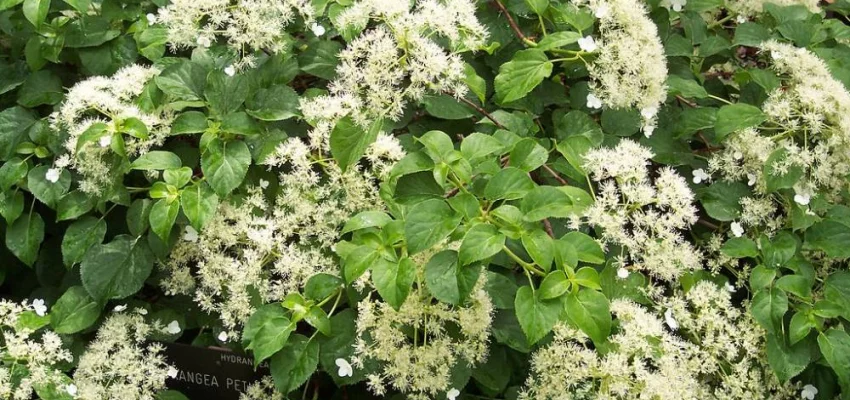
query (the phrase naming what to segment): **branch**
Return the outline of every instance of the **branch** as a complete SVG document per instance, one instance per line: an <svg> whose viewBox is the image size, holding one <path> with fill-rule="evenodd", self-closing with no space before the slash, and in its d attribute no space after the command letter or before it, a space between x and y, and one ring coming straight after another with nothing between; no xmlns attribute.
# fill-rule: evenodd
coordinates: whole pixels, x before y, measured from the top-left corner
<svg viewBox="0 0 850 400"><path fill-rule="evenodd" d="M569 184L566 180L562 178L559 174L546 164L544 164L543 167L548 173L560 183L563 185L568 186Z"/></svg>
<svg viewBox="0 0 850 400"><path fill-rule="evenodd" d="M461 97L455 97L459 100L468 106L474 109L492 122L500 129L504 129L507 130L507 128L495 119L491 114L481 107L472 102L465 98ZM451 93L446 93L449 94Z"/></svg>
<svg viewBox="0 0 850 400"><path fill-rule="evenodd" d="M494 0L495 5L500 9L507 19L509 24L516 35L525 45L535 47L536 43L523 34L519 27L508 11L505 7L500 0Z"/></svg>

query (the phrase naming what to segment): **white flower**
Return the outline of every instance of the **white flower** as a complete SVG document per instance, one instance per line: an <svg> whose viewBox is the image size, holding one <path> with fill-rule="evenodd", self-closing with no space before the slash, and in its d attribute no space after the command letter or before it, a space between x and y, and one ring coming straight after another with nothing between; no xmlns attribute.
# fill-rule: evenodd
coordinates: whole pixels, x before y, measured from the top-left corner
<svg viewBox="0 0 850 400"><path fill-rule="evenodd" d="M260 179L259 182L259 186L263 189L267 189L270 183L270 182L264 179Z"/></svg>
<svg viewBox="0 0 850 400"><path fill-rule="evenodd" d="M803 206L805 206L809 204L810 200L810 195L805 193L797 193L799 194L795 194L794 199L795 202Z"/></svg>
<svg viewBox="0 0 850 400"><path fill-rule="evenodd" d="M651 137L654 132L657 126L648 124L643 127L643 132L646 138L647 136L647 138Z"/></svg>
<svg viewBox="0 0 850 400"><path fill-rule="evenodd" d="M236 73L236 71L233 65L229 65L224 69L224 73L229 76L234 76Z"/></svg>
<svg viewBox="0 0 850 400"><path fill-rule="evenodd" d="M454 388L451 388L447 393L447 399L450 400L456 400L457 396L459 396L460 392L458 389Z"/></svg>
<svg viewBox="0 0 850 400"><path fill-rule="evenodd" d="M350 363L346 360L342 358L337 358L334 363L339 367L338 374L339 377L353 377L353 369Z"/></svg>
<svg viewBox="0 0 850 400"><path fill-rule="evenodd" d="M52 183L55 183L59 180L60 176L60 170L56 168L51 168L46 171L45 177L48 181Z"/></svg>
<svg viewBox="0 0 850 400"><path fill-rule="evenodd" d="M814 386L810 384L806 384L803 388L801 392L801 398L808 400L813 400L818 392L818 389Z"/></svg>
<svg viewBox="0 0 850 400"><path fill-rule="evenodd" d="M683 8L686 4L688 0L670 0L671 7L674 11L679 12L681 12Z"/></svg>
<svg viewBox="0 0 850 400"><path fill-rule="evenodd" d="M227 342L229 336L227 331L221 331L217 337L219 341L223 342Z"/></svg>
<svg viewBox="0 0 850 400"><path fill-rule="evenodd" d="M146 18L149 24L154 24L157 22L157 18L155 14L151 13L146 14Z"/></svg>
<svg viewBox="0 0 850 400"><path fill-rule="evenodd" d="M166 332L170 334L177 334L181 332L181 329L179 325L178 321L174 320L168 324L165 329Z"/></svg>
<svg viewBox="0 0 850 400"><path fill-rule="evenodd" d="M704 181L708 181L710 179L710 175L707 174L704 169L697 169L693 171L693 183L698 184Z"/></svg>
<svg viewBox="0 0 850 400"><path fill-rule="evenodd" d="M630 273L627 268L621 267L617 270L617 274L618 278L623 279L625 279L629 277Z"/></svg>
<svg viewBox="0 0 850 400"><path fill-rule="evenodd" d="M742 24L748 22L748 18L744 15L738 15L736 18L736 22L740 24Z"/></svg>
<svg viewBox="0 0 850 400"><path fill-rule="evenodd" d="M312 31L317 37L325 34L326 30L323 26L317 23L313 23L311 26Z"/></svg>
<svg viewBox="0 0 850 400"><path fill-rule="evenodd" d="M578 43L582 51L591 53L597 50L597 45L594 40L592 36L585 36L585 37L578 39Z"/></svg>
<svg viewBox="0 0 850 400"><path fill-rule="evenodd" d="M123 305L118 305L113 308L113 312L122 312L126 310L127 309L127 305L125 304L121 304Z"/></svg>
<svg viewBox="0 0 850 400"><path fill-rule="evenodd" d="M594 12L594 16L599 19L604 18L610 15L610 9L608 5L603 3L604 4L599 4Z"/></svg>
<svg viewBox="0 0 850 400"><path fill-rule="evenodd" d="M598 109L602 107L602 102L598 97L591 93L589 93L586 98L587 106L589 108L594 109Z"/></svg>
<svg viewBox="0 0 850 400"><path fill-rule="evenodd" d="M732 232L735 237L741 237L744 233L744 229L742 225L738 222L731 222L730 227Z"/></svg>
<svg viewBox="0 0 850 400"><path fill-rule="evenodd" d="M649 107L645 107L640 110L641 116L646 120L650 120L656 116L658 112L658 107L656 106L647 106Z"/></svg>
<svg viewBox="0 0 850 400"><path fill-rule="evenodd" d="M143 315L143 316L148 314L148 310L144 308L138 308L137 311L138 314Z"/></svg>
<svg viewBox="0 0 850 400"><path fill-rule="evenodd" d="M37 299L33 300L32 305L34 310L38 316L44 316L47 310L47 308L43 299Z"/></svg>
<svg viewBox="0 0 850 400"><path fill-rule="evenodd" d="M665 321L671 330L677 330L678 328L678 324L676 320L674 318L672 313L672 309L667 309L664 314Z"/></svg>
<svg viewBox="0 0 850 400"><path fill-rule="evenodd" d="M109 147L112 141L112 134L108 134L103 136L99 139L99 144L101 148L104 148Z"/></svg>
<svg viewBox="0 0 850 400"><path fill-rule="evenodd" d="M757 176L754 174L747 174L748 182L748 186L753 186L756 184L757 180Z"/></svg>
<svg viewBox="0 0 850 400"><path fill-rule="evenodd" d="M77 395L78 390L76 385L72 384L68 384L65 388L66 392L73 397Z"/></svg>
<svg viewBox="0 0 850 400"><path fill-rule="evenodd" d="M199 36L196 41L199 46L207 48L211 46L211 39L205 36Z"/></svg>
<svg viewBox="0 0 850 400"><path fill-rule="evenodd" d="M743 157L743 153L739 151L735 151L733 154L734 159L739 160L741 160Z"/></svg>
<svg viewBox="0 0 850 400"><path fill-rule="evenodd" d="M190 242L197 242L199 237L197 232L191 225L187 225L184 232L183 237L182 235L183 240Z"/></svg>
<svg viewBox="0 0 850 400"><path fill-rule="evenodd" d="M734 285L733 285L727 281L725 284L725 288L728 292L733 293L735 293L737 289L736 289Z"/></svg>
<svg viewBox="0 0 850 400"><path fill-rule="evenodd" d="M177 377L179 371L175 367L171 366L170 365L167 371L167 375L172 379Z"/></svg>

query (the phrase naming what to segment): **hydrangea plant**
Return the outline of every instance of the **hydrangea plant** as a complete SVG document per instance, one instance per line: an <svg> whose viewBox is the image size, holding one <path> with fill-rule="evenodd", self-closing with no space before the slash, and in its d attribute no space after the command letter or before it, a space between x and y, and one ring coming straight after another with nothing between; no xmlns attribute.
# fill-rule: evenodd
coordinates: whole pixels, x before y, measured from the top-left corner
<svg viewBox="0 0 850 400"><path fill-rule="evenodd" d="M269 374L246 387L241 399L569 399L850 399L850 1L790 0L0 0L0 295L0 399L177 400L188 398L168 385L179 372L167 349L168 342L233 349L269 366Z"/></svg>

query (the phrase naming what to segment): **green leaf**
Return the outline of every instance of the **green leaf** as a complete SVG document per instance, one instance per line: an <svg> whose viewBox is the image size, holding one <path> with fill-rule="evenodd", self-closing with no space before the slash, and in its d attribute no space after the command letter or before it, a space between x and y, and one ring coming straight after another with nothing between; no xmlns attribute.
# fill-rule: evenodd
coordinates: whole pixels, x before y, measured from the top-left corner
<svg viewBox="0 0 850 400"><path fill-rule="evenodd" d="M87 213L93 209L94 205L94 201L86 194L78 190L75 190L61 197L57 205L57 221L62 221L75 219Z"/></svg>
<svg viewBox="0 0 850 400"><path fill-rule="evenodd" d="M806 247L817 249L822 251L830 257L837 258L845 258L850 257L850 226L831 219L828 219L815 224L806 231L805 241Z"/></svg>
<svg viewBox="0 0 850 400"><path fill-rule="evenodd" d="M131 235L136 236L141 236L149 226L149 215L153 202L149 199L138 199L133 201L128 210L126 219L128 228Z"/></svg>
<svg viewBox="0 0 850 400"><path fill-rule="evenodd" d="M486 99L487 87L487 81L480 77L472 66L466 63L465 62L464 67L465 77L464 82L477 97L480 102L484 103Z"/></svg>
<svg viewBox="0 0 850 400"><path fill-rule="evenodd" d="M330 146L331 154L344 172L349 166L357 163L369 145L375 141L378 135L384 128L384 124L382 120L374 120L366 131L359 126L349 117L345 117L337 122L336 125L330 135Z"/></svg>
<svg viewBox="0 0 850 400"><path fill-rule="evenodd" d="M51 168L45 165L41 165L30 170L27 176L27 185L30 191L38 200L52 208L55 208L58 201L68 190L71 184L71 174L66 170L61 170L58 182L52 182L46 179L46 174Z"/></svg>
<svg viewBox="0 0 850 400"><path fill-rule="evenodd" d="M17 157L15 157L0 166L0 191L5 192L12 188L14 185L18 184L27 176L28 170L28 163Z"/></svg>
<svg viewBox="0 0 850 400"><path fill-rule="evenodd" d="M364 211L359 213L347 221L341 232L343 234L357 230L374 227L382 227L393 220L391 217L385 213L380 211Z"/></svg>
<svg viewBox="0 0 850 400"><path fill-rule="evenodd" d="M379 256L372 266L372 281L381 297L385 301L397 310L399 309L406 299L410 291L412 285L416 277L416 266L414 262L408 258L404 258L397 262L391 262Z"/></svg>
<svg viewBox="0 0 850 400"><path fill-rule="evenodd" d="M87 328L94 324L100 315L102 305L90 297L88 293L82 286L73 286L68 289L57 301L53 306L50 313L51 326L56 333L63 334L72 334L78 332Z"/></svg>
<svg viewBox="0 0 850 400"><path fill-rule="evenodd" d="M570 197L564 191L552 186L538 186L532 190L522 198L520 205L520 209L524 214L524 220L531 222L553 217L558 218L566 218L577 212Z"/></svg>
<svg viewBox="0 0 850 400"><path fill-rule="evenodd" d="M310 340L302 335L297 334L292 336L282 350L274 355L271 360L270 365L271 374L274 380L276 389L281 393L289 393L304 384L315 371L318 365L320 346L318 341L314 340Z"/></svg>
<svg viewBox="0 0 850 400"><path fill-rule="evenodd" d="M720 249L721 253L729 257L736 258L756 257L759 253L756 243L751 239L744 237L734 237L726 241Z"/></svg>
<svg viewBox="0 0 850 400"><path fill-rule="evenodd" d="M279 121L288 119L299 115L299 96L293 89L286 85L274 85L270 87L259 89L246 103L246 110L248 114L258 119L265 121Z"/></svg>
<svg viewBox="0 0 850 400"><path fill-rule="evenodd" d="M379 256L379 255L375 249L367 245L363 245L357 247L346 256L344 264L343 273L346 283L350 284L363 275L367 269L373 265Z"/></svg>
<svg viewBox="0 0 850 400"><path fill-rule="evenodd" d="M278 303L271 303L263 306L257 309L251 316L245 326L245 331L243 341L248 344L244 348L253 351L254 357L254 367L258 365L264 360L270 357L283 348L295 328L295 324L291 322L287 316L284 308Z"/></svg>
<svg viewBox="0 0 850 400"><path fill-rule="evenodd" d="M440 242L456 228L461 220L461 215L455 212L445 201L438 199L430 199L417 204L410 208L404 222L405 235L408 251L411 255L427 249Z"/></svg>
<svg viewBox="0 0 850 400"><path fill-rule="evenodd" d="M208 144L201 158L201 166L208 183L219 196L225 196L241 185L251 163L251 153L245 142L240 140L224 141L217 139L212 139Z"/></svg>
<svg viewBox="0 0 850 400"><path fill-rule="evenodd" d="M527 172L530 172L539 168L548 161L548 153L546 149L531 138L525 138L516 143L509 157L509 162L511 166Z"/></svg>
<svg viewBox="0 0 850 400"><path fill-rule="evenodd" d="M824 282L824 291L823 291L825 299L839 306L842 310L842 314L846 317L850 317L850 272L841 271L830 274Z"/></svg>
<svg viewBox="0 0 850 400"><path fill-rule="evenodd" d="M199 111L187 111L178 115L172 124L171 129L171 135L191 134L204 132L208 128L207 116L203 113Z"/></svg>
<svg viewBox="0 0 850 400"><path fill-rule="evenodd" d="M721 140L731 133L750 127L757 126L766 120L767 116L757 107L743 103L735 103L737 104L726 105L721 107L717 114L717 118L714 127L717 140Z"/></svg>
<svg viewBox="0 0 850 400"><path fill-rule="evenodd" d="M525 0L525 2L528 6L535 14L542 15L546 10L549 6L549 0Z"/></svg>
<svg viewBox="0 0 850 400"><path fill-rule="evenodd" d="M539 296L542 300L547 300L559 297L570 290L571 284L564 272L560 270L556 270L547 275L542 282L538 290Z"/></svg>
<svg viewBox="0 0 850 400"><path fill-rule="evenodd" d="M152 207L149 216L149 220L152 231L164 242L167 242L179 211L180 203L176 201L168 202L168 199L160 199L155 202Z"/></svg>
<svg viewBox="0 0 850 400"><path fill-rule="evenodd" d="M839 382L843 392L850 391L850 336L845 331L834 328L831 328L825 332L821 332L818 337L817 341L822 354L827 363L831 366L838 377Z"/></svg>
<svg viewBox="0 0 850 400"><path fill-rule="evenodd" d="M776 269L772 268L768 268L763 265L757 265L752 271L750 277L750 285L752 290L756 290L760 289L765 288L771 285L774 280L776 276Z"/></svg>
<svg viewBox="0 0 850 400"><path fill-rule="evenodd" d="M732 182L718 181L699 191L700 200L707 214L714 219L721 221L732 221L739 218L742 208L740 202L740 198L750 195L750 190L744 183L738 182Z"/></svg>
<svg viewBox="0 0 850 400"><path fill-rule="evenodd" d="M812 293L811 292L812 280L807 277L799 275L784 275L776 281L776 287L787 292L792 293L801 298L807 299L811 297Z"/></svg>
<svg viewBox="0 0 850 400"><path fill-rule="evenodd" d="M522 235L521 240L523 246L534 262L538 265L545 271L550 270L555 256L555 252L553 240L546 232L541 229L536 229Z"/></svg>
<svg viewBox="0 0 850 400"><path fill-rule="evenodd" d="M789 334L790 344L793 345L805 338L815 325L811 321L806 313L798 310L791 319L789 326Z"/></svg>
<svg viewBox="0 0 850 400"><path fill-rule="evenodd" d="M332 334L331 323L326 312L320 307L316 306L312 306L304 317L304 320L311 326L315 328L320 332L326 335Z"/></svg>
<svg viewBox="0 0 850 400"><path fill-rule="evenodd" d="M84 255L91 247L102 243L105 237L107 230L107 225L105 221L91 216L87 216L72 223L65 232L62 242L61 249L63 257L63 261L66 266L71 266L82 261Z"/></svg>
<svg viewBox="0 0 850 400"><path fill-rule="evenodd" d="M574 110L553 121L555 124L555 133L560 141L557 145L556 149L563 155L571 166L578 171L583 173L584 157L587 151L600 145L604 136L601 128L589 115L581 111Z"/></svg>
<svg viewBox="0 0 850 400"><path fill-rule="evenodd" d="M489 180L484 190L484 196L491 200L498 200L502 199L509 200L517 199L522 197L536 187L534 183L527 173L517 168L512 167L508 167L501 170Z"/></svg>
<svg viewBox="0 0 850 400"><path fill-rule="evenodd" d="M472 160L478 158L487 156L501 150L504 146L499 140L491 136L479 132L475 132L468 136L461 142L460 149L463 156L468 160Z"/></svg>
<svg viewBox="0 0 850 400"><path fill-rule="evenodd" d="M219 203L219 198L207 183L198 183L186 188L181 192L180 201L183 211L190 223L196 230L201 231L206 224L214 215Z"/></svg>
<svg viewBox="0 0 850 400"><path fill-rule="evenodd" d="M174 153L166 151L151 151L142 155L131 164L131 168L137 170L164 170L178 168L182 165L181 159Z"/></svg>
<svg viewBox="0 0 850 400"><path fill-rule="evenodd" d="M582 36L580 33L571 31L560 31L558 32L554 32L542 38L538 43L537 49L545 51L569 45L577 42ZM548 4L548 0L546 0Z"/></svg>
<svg viewBox="0 0 850 400"><path fill-rule="evenodd" d="M42 105L53 105L58 103L64 98L64 92L61 79L56 75L48 70L40 70L29 75L19 90L17 102L21 105L26 107L33 108Z"/></svg>
<svg viewBox="0 0 850 400"><path fill-rule="evenodd" d="M343 46L337 41L326 40L313 42L308 45L307 49L298 56L298 64L303 72L323 79L332 80L335 76L335 70L338 63L337 55Z"/></svg>
<svg viewBox="0 0 850 400"><path fill-rule="evenodd" d="M543 300L537 297L530 286L523 286L518 288L514 306L515 306L516 316L529 345L533 345L549 333L558 319L561 309L561 303L557 300Z"/></svg>
<svg viewBox="0 0 850 400"><path fill-rule="evenodd" d="M762 236L759 241L763 256L765 265L771 267L778 267L786 265L797 252L798 243L795 236L785 231L781 231L769 241L766 236Z"/></svg>
<svg viewBox="0 0 850 400"><path fill-rule="evenodd" d="M425 282L430 293L437 299L443 302L455 305L461 305L472 291L482 270L479 266L463 266L458 263L458 253L451 250L445 250L433 255L425 267Z"/></svg>
<svg viewBox="0 0 850 400"><path fill-rule="evenodd" d="M535 49L517 51L511 61L505 63L500 66L499 72L494 81L496 94L500 103L508 103L523 98L552 73L553 65L549 60L544 51Z"/></svg>
<svg viewBox="0 0 850 400"><path fill-rule="evenodd" d="M24 0L23 5L23 13L26 19L37 28L45 21L50 7L50 0Z"/></svg>
<svg viewBox="0 0 850 400"><path fill-rule="evenodd" d="M765 41L770 38L770 32L763 26L754 22L747 22L740 25L735 29L734 44L753 47L759 47Z"/></svg>
<svg viewBox="0 0 850 400"><path fill-rule="evenodd" d="M164 92L177 100L188 101L202 101L206 80L207 73L200 65L189 61L183 61L172 65L163 70L155 79L156 86Z"/></svg>
<svg viewBox="0 0 850 400"><path fill-rule="evenodd" d="M600 292L593 290L580 290L577 294L573 293L567 296L565 306L567 314L568 320L580 329L592 339L594 343L598 346L605 342L611 330L612 320L610 312L608 299Z"/></svg>
<svg viewBox="0 0 850 400"><path fill-rule="evenodd" d="M783 332L782 325L782 320L785 313L788 309L788 300L787 296L783 291L772 287L758 291L752 299L751 309L754 319L770 334L780 334Z"/></svg>
<svg viewBox="0 0 850 400"><path fill-rule="evenodd" d="M344 286L344 282L339 277L325 273L319 273L310 277L304 287L304 295L309 299L316 301L320 301L325 299Z"/></svg>
<svg viewBox="0 0 850 400"><path fill-rule="evenodd" d="M467 231L459 248L459 257L460 265L462 266L491 257L497 254L501 251L506 239L505 235L499 232L495 226L485 223L481 223L475 225Z"/></svg>
<svg viewBox="0 0 850 400"><path fill-rule="evenodd" d="M668 95L672 96L679 95L686 98L707 98L708 94L702 86L694 80L690 79L686 79L676 75L669 75L667 79L668 91Z"/></svg>
<svg viewBox="0 0 850 400"><path fill-rule="evenodd" d="M20 261L29 266L33 265L38 257L38 252L41 244L44 239L44 223L40 214L31 211L29 214L23 217L16 219L14 223L6 227L5 245Z"/></svg>
<svg viewBox="0 0 850 400"><path fill-rule="evenodd" d="M128 297L141 289L153 269L154 257L146 241L126 235L118 235L110 243L94 245L84 256L80 267L80 272L83 285L92 297L97 300L118 299Z"/></svg>
<svg viewBox="0 0 850 400"><path fill-rule="evenodd" d="M786 382L803 371L813 359L813 346L814 340L799 342L791 347L787 345L783 337L777 337L774 335L768 334L766 338L766 351L769 364L779 380L783 382Z"/></svg>
<svg viewBox="0 0 850 400"><path fill-rule="evenodd" d="M571 280L576 284L596 290L602 290L600 282L600 278L599 274L595 268L589 267L583 267L576 271L575 277Z"/></svg>
<svg viewBox="0 0 850 400"><path fill-rule="evenodd" d="M31 112L24 108L16 106L3 110L0 114L0 159L7 160L11 158L15 153L18 144L27 138L27 131L30 126L34 124L36 120L32 116Z"/></svg>
<svg viewBox="0 0 850 400"><path fill-rule="evenodd" d="M223 72L219 71L213 71L207 76L204 94L210 109L215 114L222 115L226 115L237 111L247 98L250 92L249 82L247 78L241 75L229 76Z"/></svg>
<svg viewBox="0 0 850 400"><path fill-rule="evenodd" d="M605 262L605 256L600 245L590 236L577 231L575 232L570 232L563 236L560 240L568 242L575 247L579 260L585 262L592 264L601 264Z"/></svg>

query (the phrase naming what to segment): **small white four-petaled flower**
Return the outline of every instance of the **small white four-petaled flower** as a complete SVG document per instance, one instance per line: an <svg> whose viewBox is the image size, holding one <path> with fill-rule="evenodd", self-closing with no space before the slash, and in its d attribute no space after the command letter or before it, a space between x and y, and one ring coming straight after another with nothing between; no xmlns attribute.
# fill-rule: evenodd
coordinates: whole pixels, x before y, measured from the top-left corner
<svg viewBox="0 0 850 400"><path fill-rule="evenodd" d="M818 389L814 386L810 384L806 384L803 388L801 392L801 397L804 399L809 400L813 400L817 394L818 393Z"/></svg>
<svg viewBox="0 0 850 400"><path fill-rule="evenodd" d="M744 229L742 225L738 222L731 222L730 227L732 232L735 237L741 237L744 233Z"/></svg>
<svg viewBox="0 0 850 400"><path fill-rule="evenodd" d="M199 238L198 233L191 225L187 225L184 232L183 237L182 235L183 240L190 242L197 242L198 238Z"/></svg>
<svg viewBox="0 0 850 400"><path fill-rule="evenodd" d="M629 270L624 267L620 267L617 271L617 274L618 278L623 279L624 279L628 278L630 274Z"/></svg>
<svg viewBox="0 0 850 400"><path fill-rule="evenodd" d="M153 24L156 23L157 19L156 15L152 13L148 13L147 15L146 13L146 18L149 24Z"/></svg>
<svg viewBox="0 0 850 400"><path fill-rule="evenodd" d="M108 134L103 136L99 139L99 144L101 148L104 148L109 147L112 141L112 134Z"/></svg>
<svg viewBox="0 0 850 400"><path fill-rule="evenodd" d="M593 109L597 109L602 108L602 101L592 93L589 93L586 98L586 101L587 107Z"/></svg>
<svg viewBox="0 0 850 400"><path fill-rule="evenodd" d="M123 305L118 305L113 308L113 312L122 312L126 310L127 309L127 305L125 304L121 304Z"/></svg>
<svg viewBox="0 0 850 400"><path fill-rule="evenodd" d="M77 395L78 389L76 385L72 384L68 384L65 388L66 392L73 397L74 397Z"/></svg>
<svg viewBox="0 0 850 400"><path fill-rule="evenodd" d="M210 47L212 43L210 39L208 37L204 36L199 36L196 41L199 46L206 48Z"/></svg>
<svg viewBox="0 0 850 400"><path fill-rule="evenodd" d="M353 368L350 363L346 360L342 358L336 358L335 363L339 369L338 374L339 377L353 377Z"/></svg>
<svg viewBox="0 0 850 400"><path fill-rule="evenodd" d="M448 392L447 390L447 400L456 400L456 398L460 395L460 391L459 390L455 388L451 388Z"/></svg>
<svg viewBox="0 0 850 400"><path fill-rule="evenodd" d="M698 184L704 181L708 181L710 179L710 175L707 174L704 170L700 168L693 171L693 183Z"/></svg>
<svg viewBox="0 0 850 400"><path fill-rule="evenodd" d="M795 202L803 206L807 206L810 202L810 195L806 193L797 193L799 194L795 194L794 199Z"/></svg>
<svg viewBox="0 0 850 400"><path fill-rule="evenodd" d="M61 174L60 170L56 168L52 168L48 169L45 175L45 179L52 183L56 183L59 179Z"/></svg>
<svg viewBox="0 0 850 400"><path fill-rule="evenodd" d="M227 75L232 77L233 76L236 74L236 71L233 65L229 65L224 69L224 73Z"/></svg>
<svg viewBox="0 0 850 400"><path fill-rule="evenodd" d="M728 282L725 283L725 288L728 292L733 293L735 293L737 289L736 288L735 286Z"/></svg>
<svg viewBox="0 0 850 400"><path fill-rule="evenodd" d="M594 40L592 36L585 36L585 37L578 39L578 44L582 51L591 53L597 50L597 45Z"/></svg>
<svg viewBox="0 0 850 400"><path fill-rule="evenodd" d="M311 30L314 34L314 35L318 37L321 36L325 34L326 30L323 26L317 23L313 23L311 26Z"/></svg>
<svg viewBox="0 0 850 400"><path fill-rule="evenodd" d="M603 3L603 4L598 5L596 9L594 11L594 16L599 19L604 18L610 15L610 9L608 5Z"/></svg>
<svg viewBox="0 0 850 400"><path fill-rule="evenodd" d="M674 11L679 12L681 12L686 4L688 0L670 0L671 7Z"/></svg>
<svg viewBox="0 0 850 400"><path fill-rule="evenodd" d="M671 330L677 330L679 326L672 313L672 309L667 309L664 314L665 321L668 326Z"/></svg>
<svg viewBox="0 0 850 400"><path fill-rule="evenodd" d="M33 308L35 312L38 316L43 316L46 314L47 308L43 299L35 299L32 303Z"/></svg>
<svg viewBox="0 0 850 400"><path fill-rule="evenodd" d="M171 366L169 366L169 367L166 373L167 373L168 376L173 379L176 378L179 372L175 367Z"/></svg>
<svg viewBox="0 0 850 400"><path fill-rule="evenodd" d="M264 179L260 179L259 182L259 186L263 189L267 189L270 183L270 182Z"/></svg>
<svg viewBox="0 0 850 400"><path fill-rule="evenodd" d="M181 332L181 328L178 322L179 321L173 320L166 326L165 331L170 334L177 334Z"/></svg>
<svg viewBox="0 0 850 400"><path fill-rule="evenodd" d="M228 333L227 331L223 331L219 333L218 337L217 337L219 341L223 342L227 342L229 337Z"/></svg>

